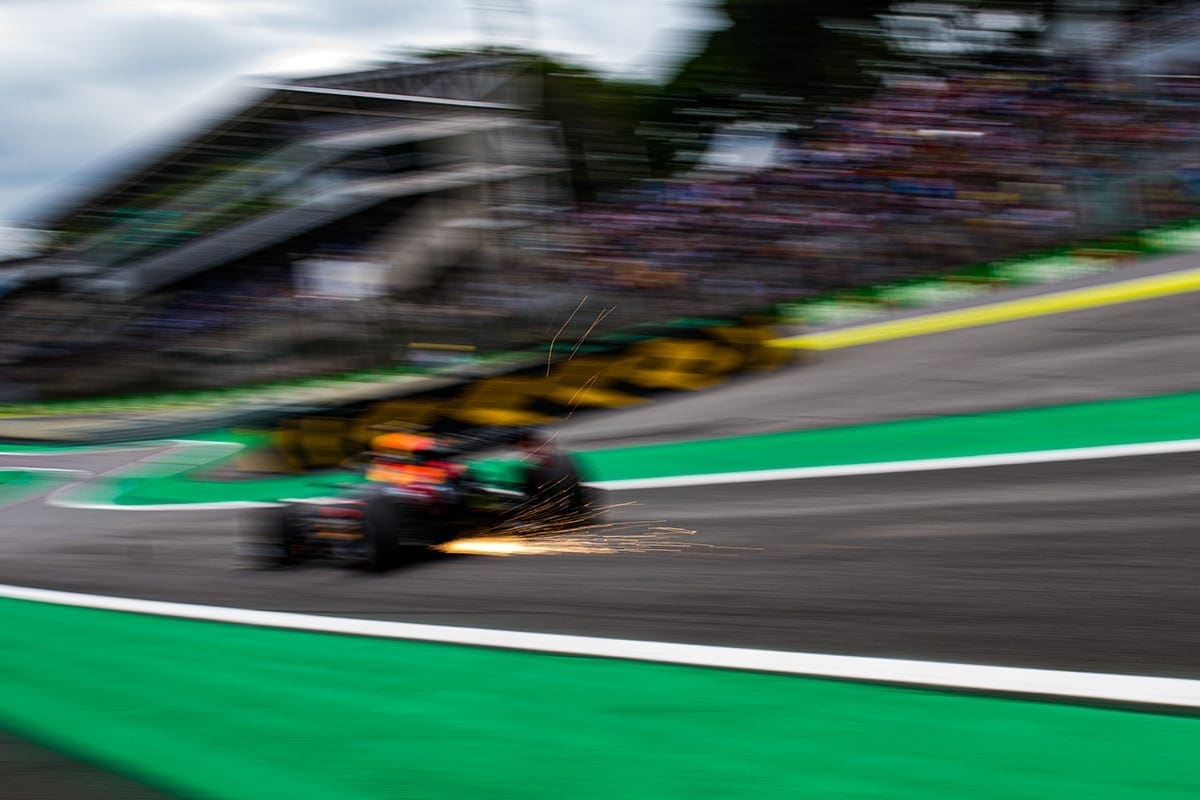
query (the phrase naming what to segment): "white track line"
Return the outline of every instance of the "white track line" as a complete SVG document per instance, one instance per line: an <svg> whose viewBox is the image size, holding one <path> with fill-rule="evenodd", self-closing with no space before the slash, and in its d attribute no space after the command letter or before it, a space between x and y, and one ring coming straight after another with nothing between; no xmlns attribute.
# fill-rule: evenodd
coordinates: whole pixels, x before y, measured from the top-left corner
<svg viewBox="0 0 1200 800"><path fill-rule="evenodd" d="M1200 681L1181 679L819 654L442 626L220 607L91 595L0 584L0 597L69 606L273 628L519 650L578 656L610 658L943 688L1124 703L1200 708Z"/></svg>
<svg viewBox="0 0 1200 800"><path fill-rule="evenodd" d="M867 475L973 468L1170 454L1200 451L1200 439L1181 440L970 456L808 467L803 467L679 476L643 478L592 482L587 485L608 490L652 489Z"/></svg>

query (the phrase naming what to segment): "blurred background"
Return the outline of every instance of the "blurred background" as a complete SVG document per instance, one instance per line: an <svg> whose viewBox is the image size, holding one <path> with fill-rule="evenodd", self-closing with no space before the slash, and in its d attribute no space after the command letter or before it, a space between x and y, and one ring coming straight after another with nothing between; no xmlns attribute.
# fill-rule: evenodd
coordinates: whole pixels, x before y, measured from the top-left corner
<svg viewBox="0 0 1200 800"><path fill-rule="evenodd" d="M50 1L6 3L0 21L8 47L0 90L11 119L0 144L0 402L230 386L379 367L414 369L679 317L749 317L766 322L812 322L786 312L807 299L887 285L1025 254L1094 243L1118 253L1128 232L1195 216L1200 198L1200 9L1183 2L795 2L780 0L602 4L585 11L568 2L495 0L427 8L389 2Z"/></svg>

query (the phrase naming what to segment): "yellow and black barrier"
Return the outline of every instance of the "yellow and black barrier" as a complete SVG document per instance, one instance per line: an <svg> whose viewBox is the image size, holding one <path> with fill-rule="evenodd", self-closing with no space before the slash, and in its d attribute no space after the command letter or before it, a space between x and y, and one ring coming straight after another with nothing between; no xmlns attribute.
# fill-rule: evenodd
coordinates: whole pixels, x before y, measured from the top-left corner
<svg viewBox="0 0 1200 800"><path fill-rule="evenodd" d="M302 470L329 467L363 451L380 426L399 424L450 430L489 425L520 426L559 422L582 410L620 408L645 403L662 392L704 389L744 373L775 369L794 359L795 352L768 345L777 335L769 326L751 323L709 320L638 328L598 339L572 353L570 346L559 351L544 350L544 361L534 351L526 364L497 374L463 379L450 385L283 418L274 427L274 444L285 469Z"/></svg>

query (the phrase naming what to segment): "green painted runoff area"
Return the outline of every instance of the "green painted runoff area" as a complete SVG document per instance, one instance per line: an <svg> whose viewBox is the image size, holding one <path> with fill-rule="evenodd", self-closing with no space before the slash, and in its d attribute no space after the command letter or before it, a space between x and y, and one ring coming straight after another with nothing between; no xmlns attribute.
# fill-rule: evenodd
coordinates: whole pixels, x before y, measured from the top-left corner
<svg viewBox="0 0 1200 800"><path fill-rule="evenodd" d="M578 454L589 479L598 481L978 455L1200 438L1200 392L1178 394L818 429L590 451ZM207 475L214 465L234 456L230 451L208 452L201 448L145 466L141 471L94 483L73 499L129 505L243 501L271 502L280 498L328 495L347 483L361 480L355 473L340 471L305 475L219 480ZM204 437L208 442L237 441L249 448L265 444L265 436L219 432Z"/></svg>
<svg viewBox="0 0 1200 800"><path fill-rule="evenodd" d="M1023 452L1200 438L1200 392L899 421L593 451L579 454L590 473L601 480L750 471L796 467L823 466Z"/></svg>
<svg viewBox="0 0 1200 800"><path fill-rule="evenodd" d="M195 797L346 800L385 797L456 798L829 798L955 800L963 798L1087 798L1091 800L1190 800L1200 794L1200 718L1007 699L747 672L279 630L0 599L0 725L164 789Z"/></svg>
<svg viewBox="0 0 1200 800"><path fill-rule="evenodd" d="M46 485L52 481L45 473L33 472L16 469L8 469L0 468L0 507L15 502L25 496L42 490Z"/></svg>

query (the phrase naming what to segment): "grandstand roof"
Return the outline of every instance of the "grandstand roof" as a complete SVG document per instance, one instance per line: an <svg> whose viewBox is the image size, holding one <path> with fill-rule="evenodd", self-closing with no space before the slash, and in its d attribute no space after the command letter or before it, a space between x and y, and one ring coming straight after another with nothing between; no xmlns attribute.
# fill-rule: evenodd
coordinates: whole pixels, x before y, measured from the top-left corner
<svg viewBox="0 0 1200 800"><path fill-rule="evenodd" d="M201 128L196 128L92 186L86 194L75 196L46 213L36 223L43 229L66 230L122 207L133 196L167 190L208 166L250 159L285 142L308 136L333 133L328 123L338 119L342 133L349 118L371 121L430 117L467 109L520 110L512 80L523 66L510 56L457 56L416 63L392 63L354 72L255 82L238 104Z"/></svg>

